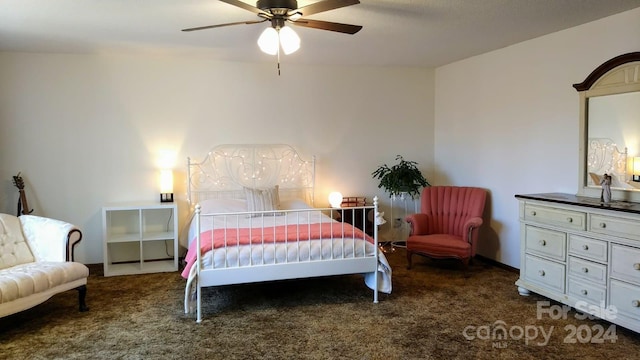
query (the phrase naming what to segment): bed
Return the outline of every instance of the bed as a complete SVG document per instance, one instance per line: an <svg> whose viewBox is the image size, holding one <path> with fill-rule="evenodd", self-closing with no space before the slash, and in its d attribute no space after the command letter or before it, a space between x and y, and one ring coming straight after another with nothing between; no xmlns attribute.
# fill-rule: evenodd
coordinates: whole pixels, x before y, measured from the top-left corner
<svg viewBox="0 0 640 360"><path fill-rule="evenodd" d="M620 150L617 145L612 139L606 138L589 138L588 142L587 161L587 171L589 175L587 182L587 186L601 186L602 177L605 173L611 176L611 188L633 188L632 184L629 184L629 178L627 168L628 153L626 148Z"/></svg>
<svg viewBox="0 0 640 360"><path fill-rule="evenodd" d="M185 293L185 313L196 312L196 322L202 322L202 287L350 274L363 274L366 286L373 290L373 302L378 303L378 292L391 293L391 268L378 245L376 228L371 236L346 223L335 220L342 211L356 211L360 214L378 214L377 197L372 205L341 209L315 208L315 158L311 161L303 160L295 149L288 145L274 144L256 145L218 145L199 161L188 158L187 175L189 203L193 210L183 246L187 247L186 262L182 275L186 280Z"/></svg>

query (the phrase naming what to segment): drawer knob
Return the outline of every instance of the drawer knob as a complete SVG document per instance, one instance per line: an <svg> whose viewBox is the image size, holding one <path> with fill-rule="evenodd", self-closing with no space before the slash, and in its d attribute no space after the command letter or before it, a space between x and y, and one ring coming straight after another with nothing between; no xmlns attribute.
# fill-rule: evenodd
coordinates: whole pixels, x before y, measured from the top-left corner
<svg viewBox="0 0 640 360"><path fill-rule="evenodd" d="M606 224L604 222L600 222L602 223L599 223L599 227L602 228L606 228Z"/></svg>
<svg viewBox="0 0 640 360"><path fill-rule="evenodd" d="M584 244L582 247L582 249L586 251L590 249L589 248L588 245Z"/></svg>
<svg viewBox="0 0 640 360"><path fill-rule="evenodd" d="M640 307L640 301L636 300L633 300L632 302L632 306L635 307Z"/></svg>
<svg viewBox="0 0 640 360"><path fill-rule="evenodd" d="M540 276L545 276L545 274L544 270L539 270L539 272L538 272Z"/></svg>
<svg viewBox="0 0 640 360"><path fill-rule="evenodd" d="M570 224L571 223L573 222L573 219L570 217L568 217L567 220Z"/></svg>
<svg viewBox="0 0 640 360"><path fill-rule="evenodd" d="M588 268L587 267L583 267L581 270L583 271L581 272L588 273Z"/></svg>
<svg viewBox="0 0 640 360"><path fill-rule="evenodd" d="M529 213L533 216L537 215L536 214L536 211L532 211Z"/></svg>
<svg viewBox="0 0 640 360"><path fill-rule="evenodd" d="M634 263L633 268L636 270L640 270L640 263Z"/></svg>
<svg viewBox="0 0 640 360"><path fill-rule="evenodd" d="M582 295L587 295L588 293L586 289L582 289L584 290L581 290Z"/></svg>
<svg viewBox="0 0 640 360"><path fill-rule="evenodd" d="M541 246L545 246L546 245L546 241L544 239L541 239L540 241L539 239L539 243Z"/></svg>

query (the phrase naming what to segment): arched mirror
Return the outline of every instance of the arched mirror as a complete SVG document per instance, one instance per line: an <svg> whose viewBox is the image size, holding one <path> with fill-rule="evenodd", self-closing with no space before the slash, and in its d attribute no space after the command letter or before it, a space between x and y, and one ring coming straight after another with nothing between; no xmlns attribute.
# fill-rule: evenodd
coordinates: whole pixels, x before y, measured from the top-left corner
<svg viewBox="0 0 640 360"><path fill-rule="evenodd" d="M614 201L640 201L640 51L618 56L605 62L588 75L584 82L572 85L580 94L580 134L578 195L599 198L601 193L601 182L605 173L611 176L612 197Z"/></svg>

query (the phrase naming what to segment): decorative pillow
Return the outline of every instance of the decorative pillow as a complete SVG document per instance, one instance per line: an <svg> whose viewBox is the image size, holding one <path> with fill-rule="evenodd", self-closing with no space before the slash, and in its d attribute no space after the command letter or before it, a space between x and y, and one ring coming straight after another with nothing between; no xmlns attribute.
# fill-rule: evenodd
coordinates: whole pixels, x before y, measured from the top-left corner
<svg viewBox="0 0 640 360"><path fill-rule="evenodd" d="M279 194L277 185L273 187L265 189L260 189L244 188L244 190L247 202L247 207L248 211L266 211L279 210L280 206Z"/></svg>

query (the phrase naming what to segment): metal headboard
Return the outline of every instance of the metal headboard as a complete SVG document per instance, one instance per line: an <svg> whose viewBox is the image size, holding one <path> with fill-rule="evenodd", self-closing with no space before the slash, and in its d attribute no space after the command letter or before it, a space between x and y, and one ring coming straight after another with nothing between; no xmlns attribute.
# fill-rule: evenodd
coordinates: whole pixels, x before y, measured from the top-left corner
<svg viewBox="0 0 640 360"><path fill-rule="evenodd" d="M314 206L315 168L315 156L309 161L303 160L292 146L281 144L224 144L213 147L201 161L196 161L188 157L187 162L188 200L191 206L206 199L217 198L244 198L243 187L258 188L265 188L278 185L281 201L295 198L304 200Z"/></svg>
<svg viewBox="0 0 640 360"><path fill-rule="evenodd" d="M605 138L589 138L587 157L587 170L589 174L594 174L601 176L605 173L616 177L621 182L625 182L627 174L627 148L620 152L616 144L611 139ZM600 184L594 181L593 176L589 178L589 185L594 185L599 186Z"/></svg>

